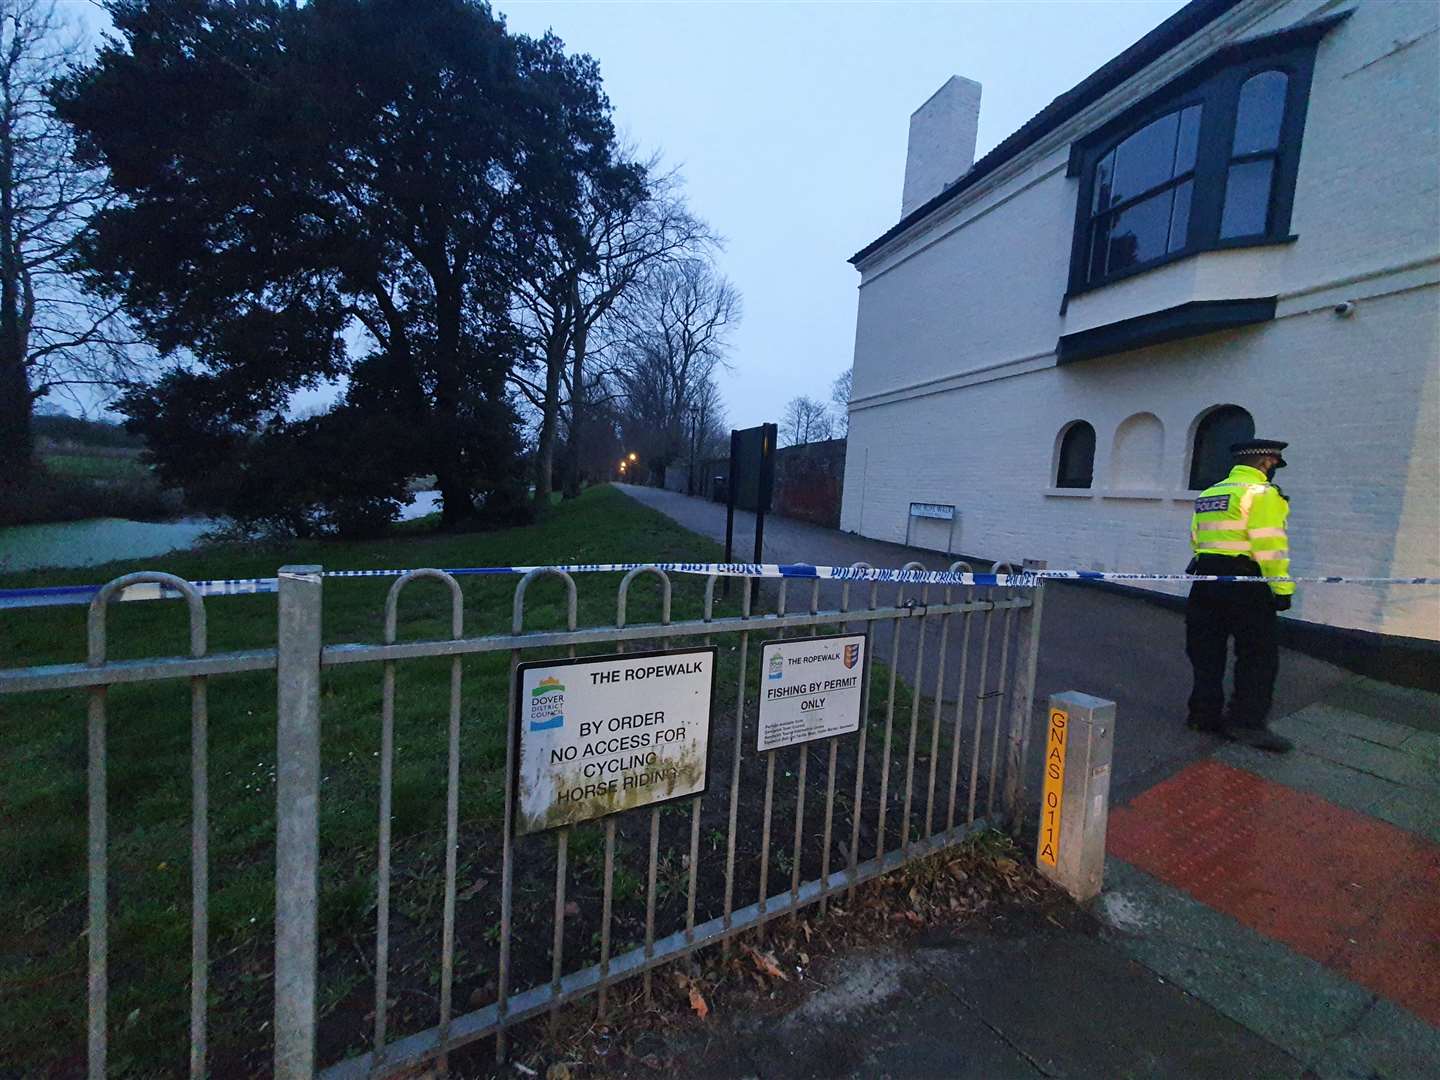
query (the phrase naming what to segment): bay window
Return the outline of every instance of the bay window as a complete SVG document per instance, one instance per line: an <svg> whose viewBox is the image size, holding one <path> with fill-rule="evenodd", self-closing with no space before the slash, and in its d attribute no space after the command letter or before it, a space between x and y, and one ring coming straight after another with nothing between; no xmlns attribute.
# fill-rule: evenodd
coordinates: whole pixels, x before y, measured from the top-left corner
<svg viewBox="0 0 1440 1080"><path fill-rule="evenodd" d="M1290 216L1315 49L1327 25L1317 24L1229 47L1072 146L1069 175L1079 178L1080 184L1068 295L1073 295L1199 252L1222 248L1289 241Z"/></svg>

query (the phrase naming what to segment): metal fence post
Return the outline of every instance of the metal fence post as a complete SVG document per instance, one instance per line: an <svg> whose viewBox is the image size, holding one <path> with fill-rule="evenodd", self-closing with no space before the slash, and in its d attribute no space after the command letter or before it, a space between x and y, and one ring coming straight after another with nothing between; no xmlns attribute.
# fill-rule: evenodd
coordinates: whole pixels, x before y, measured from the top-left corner
<svg viewBox="0 0 1440 1080"><path fill-rule="evenodd" d="M1004 808L1011 836L1018 835L1023 823L1026 795L1024 774L1033 722L1033 703L1045 588L1043 578L1031 588L1031 606L1017 611L1015 681L1011 701L1010 729L1004 795ZM1044 560L1027 560L1022 564L1025 571L1045 570L1048 565Z"/></svg>
<svg viewBox="0 0 1440 1080"><path fill-rule="evenodd" d="M275 1075L278 1080L300 1080L314 1075L318 914L318 849L320 753L319 707L322 593L321 566L291 564L278 571L276 890L274 991L275 995Z"/></svg>

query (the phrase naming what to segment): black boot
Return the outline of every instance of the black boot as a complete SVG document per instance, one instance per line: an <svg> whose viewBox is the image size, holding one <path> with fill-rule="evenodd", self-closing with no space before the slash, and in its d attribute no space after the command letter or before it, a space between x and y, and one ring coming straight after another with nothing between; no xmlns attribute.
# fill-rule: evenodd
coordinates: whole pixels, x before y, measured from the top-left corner
<svg viewBox="0 0 1440 1080"><path fill-rule="evenodd" d="M1293 748L1293 742L1262 727L1252 727L1229 725L1223 729L1222 734L1228 739L1258 749L1276 753L1289 753Z"/></svg>

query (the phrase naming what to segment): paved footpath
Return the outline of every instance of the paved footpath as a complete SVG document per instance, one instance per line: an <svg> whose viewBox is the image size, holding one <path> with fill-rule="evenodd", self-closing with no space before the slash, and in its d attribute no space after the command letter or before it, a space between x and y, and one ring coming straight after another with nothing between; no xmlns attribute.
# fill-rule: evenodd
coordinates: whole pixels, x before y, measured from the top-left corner
<svg viewBox="0 0 1440 1080"><path fill-rule="evenodd" d="M1183 615L1135 597L1083 585L1055 582L1047 586L1036 686L1036 699L1043 704L1051 693L1078 690L1117 702L1117 738L1112 786L1119 798L1139 792L1213 749L1214 739L1185 730L1183 723L1191 673L1184 652ZM932 569L944 569L950 560L940 553L882 542L773 515L765 524L765 561L849 565L860 560L879 567L899 567L913 559ZM1277 716L1303 708L1357 677L1341 668L1291 650L1283 650L1275 695ZM653 488L617 484L620 490L698 533L724 542L725 506ZM755 515L736 511L735 546L737 557L750 558ZM959 634L951 634L946 698L954 696L953 678L959 671ZM900 672L913 671L913 631L902 631ZM888 656L890 626L882 622L876 628L876 656ZM1043 745L1044 709L1036 709L1031 745ZM1030 791L1038 792L1039 756L1032 754ZM928 649L926 665L933 665L934 645Z"/></svg>
<svg viewBox="0 0 1440 1080"><path fill-rule="evenodd" d="M841 1076L1054 1077L1126 1076L1305 1077L1378 1080L1440 1077L1440 695L1382 685L1288 650L1282 660L1273 727L1297 742L1295 753L1279 757L1188 733L1179 726L1188 679L1180 615L1137 599L1074 586L1050 587L1042 635L1036 696L1077 688L1118 701L1115 777L1104 894L1063 926L1045 922L930 941L908 954L868 953L844 959L844 975L787 1016L737 1026L732 1043L702 1057L707 1075L779 1077ZM773 517L766 522L767 560L897 566L913 557L933 568L944 558ZM625 491L702 534L723 536L724 508L649 488ZM737 515L737 535L749 540L749 515Z"/></svg>
<svg viewBox="0 0 1440 1080"><path fill-rule="evenodd" d="M1236 745L1224 746L1111 811L1106 890L1094 908L1109 940L1130 957L1284 1051L1303 1070L1321 1077L1440 1077L1440 696L1355 678L1272 725L1298 744L1293 754L1278 757Z"/></svg>

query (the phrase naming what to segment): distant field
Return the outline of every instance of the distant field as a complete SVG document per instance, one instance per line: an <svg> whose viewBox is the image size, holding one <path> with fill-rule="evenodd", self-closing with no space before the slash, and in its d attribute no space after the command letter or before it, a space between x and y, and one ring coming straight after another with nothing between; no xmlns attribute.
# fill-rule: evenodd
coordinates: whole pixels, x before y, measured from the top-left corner
<svg viewBox="0 0 1440 1080"><path fill-rule="evenodd" d="M166 521L182 515L184 508L181 493L163 488L156 473L141 461L142 447L117 442L126 435L114 427L54 416L36 419L55 422L66 421L63 432L46 432L37 425L35 454L38 468L19 485L0 491L0 532L5 526L43 524L98 518L121 518L139 521Z"/></svg>
<svg viewBox="0 0 1440 1080"><path fill-rule="evenodd" d="M147 475L148 469L140 462L137 453L117 453L110 451L91 453L81 450L41 452L41 460L48 469L62 475L105 480L114 480Z"/></svg>

